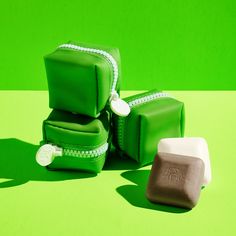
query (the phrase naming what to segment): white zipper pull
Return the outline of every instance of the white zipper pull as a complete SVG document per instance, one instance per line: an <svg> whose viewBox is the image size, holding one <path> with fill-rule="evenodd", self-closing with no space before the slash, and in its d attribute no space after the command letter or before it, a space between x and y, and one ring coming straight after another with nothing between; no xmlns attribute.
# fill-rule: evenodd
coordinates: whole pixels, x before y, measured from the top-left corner
<svg viewBox="0 0 236 236"><path fill-rule="evenodd" d="M129 107L128 103L121 99L116 91L114 91L111 93L110 100L110 105L111 109L116 115L124 117L129 115L130 111L130 107Z"/></svg>
<svg viewBox="0 0 236 236"><path fill-rule="evenodd" d="M41 146L37 152L36 155L36 160L39 165L43 166L47 166L53 162L53 161L56 156L62 156L62 148L57 147L50 144L46 144L42 146Z"/></svg>

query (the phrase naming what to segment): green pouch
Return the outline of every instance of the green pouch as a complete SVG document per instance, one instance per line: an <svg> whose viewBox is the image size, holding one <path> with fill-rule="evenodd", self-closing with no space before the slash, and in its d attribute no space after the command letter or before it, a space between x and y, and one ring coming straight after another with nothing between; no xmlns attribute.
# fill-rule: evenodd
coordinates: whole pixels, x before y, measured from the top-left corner
<svg viewBox="0 0 236 236"><path fill-rule="evenodd" d="M87 115L95 118L99 116L100 112L105 108L107 104L118 97L119 99L120 77L120 55L118 49L101 46L97 46L81 43L68 42L70 43L60 45L54 52L44 57L49 91L49 104L50 108L63 110L84 115Z"/></svg>
<svg viewBox="0 0 236 236"><path fill-rule="evenodd" d="M184 134L184 104L181 102L176 100L165 93L155 90L154 90L123 99L130 105L131 113L126 117L122 117L114 116L114 145L123 153L140 163L141 166L148 164L153 162L157 149L157 145L160 139L174 137L182 137Z"/></svg>
<svg viewBox="0 0 236 236"><path fill-rule="evenodd" d="M43 123L43 138L42 145L39 149L36 155L36 160L40 165L55 169L75 169L89 171L99 173L102 169L108 152L110 140L110 114L107 112L102 113L99 117L95 119L90 117L74 114L58 110L53 110L47 119Z"/></svg>

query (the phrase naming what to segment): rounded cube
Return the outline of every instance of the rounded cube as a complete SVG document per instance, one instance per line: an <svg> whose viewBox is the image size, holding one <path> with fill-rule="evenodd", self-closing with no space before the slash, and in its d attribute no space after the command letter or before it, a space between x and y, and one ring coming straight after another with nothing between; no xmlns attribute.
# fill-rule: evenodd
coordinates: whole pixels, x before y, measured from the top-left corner
<svg viewBox="0 0 236 236"><path fill-rule="evenodd" d="M119 94L120 66L120 59L119 50L116 48L111 48L80 43L80 44L69 42L68 44L64 44L58 47L55 51L44 57L47 76L49 95L49 104L50 108L57 109L90 116L96 118L105 107L109 101L113 87ZM116 63L117 68L116 72L107 57L100 53L99 52L102 51L110 55ZM116 75L119 78L115 78Z"/></svg>
<svg viewBox="0 0 236 236"><path fill-rule="evenodd" d="M189 208L193 208L197 204L200 194L203 176L204 174L204 165L203 161L199 158L197 158L166 153L158 153L153 163L150 175L146 193L147 198L152 202L161 203L180 207Z"/></svg>

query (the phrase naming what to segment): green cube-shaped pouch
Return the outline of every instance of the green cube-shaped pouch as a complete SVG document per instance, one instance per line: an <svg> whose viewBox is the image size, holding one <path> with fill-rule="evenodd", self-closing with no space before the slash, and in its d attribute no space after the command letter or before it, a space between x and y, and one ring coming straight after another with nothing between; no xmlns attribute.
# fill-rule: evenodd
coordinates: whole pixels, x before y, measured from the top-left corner
<svg viewBox="0 0 236 236"><path fill-rule="evenodd" d="M99 173L102 169L108 152L110 140L110 114L107 112L102 113L98 118L93 118L81 115L78 115L59 110L53 110L47 119L43 123L43 138L42 145L39 149L36 155L36 160L40 165L55 169L75 169Z"/></svg>
<svg viewBox="0 0 236 236"><path fill-rule="evenodd" d="M44 57L49 91L49 104L50 108L63 110L84 115L87 115L95 118L99 116L100 112L110 103L112 99L119 97L120 79L120 56L118 48L113 48L101 46L96 46L89 44L69 42L69 43L60 45L54 52Z"/></svg>
<svg viewBox="0 0 236 236"><path fill-rule="evenodd" d="M174 137L182 137L184 134L184 105L182 102L178 101L167 94L156 90L143 93L123 99L130 105L131 113L126 117L114 116L114 145L123 153L140 163L141 166L152 163L157 151L157 144L161 138Z"/></svg>

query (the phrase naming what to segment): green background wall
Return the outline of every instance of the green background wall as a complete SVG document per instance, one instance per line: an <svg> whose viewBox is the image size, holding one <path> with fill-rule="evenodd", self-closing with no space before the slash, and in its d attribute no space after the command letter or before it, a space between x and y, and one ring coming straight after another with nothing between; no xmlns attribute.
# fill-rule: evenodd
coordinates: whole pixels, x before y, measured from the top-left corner
<svg viewBox="0 0 236 236"><path fill-rule="evenodd" d="M0 89L31 89L42 90L47 89L43 60L43 56L51 51L60 44L72 40L116 46L120 48L122 59L123 84L122 89L147 89L155 87L168 90L183 90L212 89L232 90L236 88L236 0L159 0L145 1L123 0L119 1L97 0L49 0L45 1L33 0L13 0L1 2L0 13L0 48L1 52L0 69Z"/></svg>

